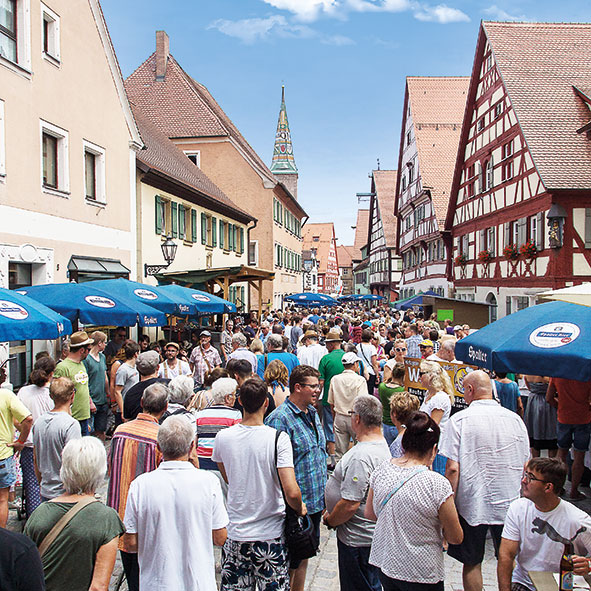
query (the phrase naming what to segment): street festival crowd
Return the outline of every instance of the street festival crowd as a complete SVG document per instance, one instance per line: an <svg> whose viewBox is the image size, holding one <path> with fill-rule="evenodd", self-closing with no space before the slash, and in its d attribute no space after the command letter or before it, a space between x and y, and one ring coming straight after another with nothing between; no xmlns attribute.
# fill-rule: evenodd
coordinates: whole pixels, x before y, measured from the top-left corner
<svg viewBox="0 0 591 591"><path fill-rule="evenodd" d="M221 546L221 590L303 590L308 558L317 550L321 523L337 532L339 585L343 591L444 590L444 552L462 563L464 590L482 590L482 565L487 535L491 535L498 561L499 591L535 590L529 571L556 571L568 547L576 576L590 573L591 519L571 502L580 499L591 427L590 384L542 376L497 374L467 367L462 380L463 402L452 382L455 342L471 332L471 327L386 308L346 305L330 309L290 309L267 314L227 317L217 347L208 328L192 333L188 342L151 342L146 334L133 341L121 326L112 333L78 331L70 336L57 360L39 353L28 383L14 395L2 367L0 398L0 590L107 590L119 551L129 590L217 590L214 545ZM21 479L26 523L23 534L5 530L16 478ZM414 360L421 388L409 391L409 360ZM108 474L106 505L98 497Z"/></svg>

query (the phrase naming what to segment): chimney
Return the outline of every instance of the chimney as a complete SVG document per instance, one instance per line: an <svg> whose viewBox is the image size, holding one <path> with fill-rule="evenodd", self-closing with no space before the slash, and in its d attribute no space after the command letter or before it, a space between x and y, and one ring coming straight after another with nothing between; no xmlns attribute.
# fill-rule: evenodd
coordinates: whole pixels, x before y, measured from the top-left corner
<svg viewBox="0 0 591 591"><path fill-rule="evenodd" d="M165 79L167 63L169 55L169 38L166 32L162 30L156 32L156 81L162 81Z"/></svg>

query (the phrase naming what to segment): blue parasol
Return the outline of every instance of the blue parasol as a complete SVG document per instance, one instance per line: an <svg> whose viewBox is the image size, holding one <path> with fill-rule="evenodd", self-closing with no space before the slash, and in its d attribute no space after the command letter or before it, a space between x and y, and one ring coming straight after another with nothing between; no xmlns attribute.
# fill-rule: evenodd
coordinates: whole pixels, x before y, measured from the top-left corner
<svg viewBox="0 0 591 591"><path fill-rule="evenodd" d="M338 304L337 300L327 295L309 292L303 292L294 294L284 297L284 301L293 303L297 305L308 306L333 306Z"/></svg>
<svg viewBox="0 0 591 591"><path fill-rule="evenodd" d="M0 288L0 341L30 340L41 339L55 339L63 335L71 334L72 330L71 321L35 300L8 289Z"/></svg>
<svg viewBox="0 0 591 591"><path fill-rule="evenodd" d="M181 286L177 284L170 284L166 285L160 285L159 289L178 303L194 306L198 315L223 314L232 313L236 313L236 306L229 301L209 293Z"/></svg>
<svg viewBox="0 0 591 591"><path fill-rule="evenodd" d="M156 286L147 285L129 280L124 278L115 278L117 279L99 280L90 282L91 285L109 294L123 299L127 299L141 304L148 305L161 311L168 314L174 314L182 316L197 314L196 306L192 303L179 303L172 297L164 292L161 286Z"/></svg>
<svg viewBox="0 0 591 591"><path fill-rule="evenodd" d="M156 326L162 326L167 323L166 314L150 306L112 295L93 286L92 282L79 283L44 284L20 289L17 291L34 299L66 317L73 322L77 320L84 324L118 326L132 326L138 324L143 327Z"/></svg>
<svg viewBox="0 0 591 591"><path fill-rule="evenodd" d="M567 378L582 381L591 381L591 307L556 301L533 306L506 316L458 341L455 348L456 358L470 364L496 371Z"/></svg>

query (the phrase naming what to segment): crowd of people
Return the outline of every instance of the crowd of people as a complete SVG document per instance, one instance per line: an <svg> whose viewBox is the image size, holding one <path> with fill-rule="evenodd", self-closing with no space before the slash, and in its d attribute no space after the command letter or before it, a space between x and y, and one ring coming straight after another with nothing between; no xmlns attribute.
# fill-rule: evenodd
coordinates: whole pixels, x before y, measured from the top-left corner
<svg viewBox="0 0 591 591"><path fill-rule="evenodd" d="M73 333L55 361L46 352L38 355L28 384L15 393L0 388L0 589L107 590L119 551L129 590L217 590L214 545L221 546L221 590L304 590L308 562L290 555L284 529L286 516L306 516L314 537L319 540L321 524L337 532L339 584L343 591L444 590L444 552L462 563L464 590L480 591L486 538L491 534L498 561L499 591L536 590L527 572L534 570L556 571L566 543L573 543L575 574L590 573L591 523L589 516L562 497L572 452L570 500L580 500L591 427L590 385L562 379L468 370L458 393L447 372L457 362L454 343L472 332L470 327L385 307L367 308L350 305L335 309L287 310L245 319L239 316L227 319L219 334L207 328L192 333L190 341L151 342L147 334L131 340L124 326L114 330L111 340L101 331ZM6 530L10 495L20 471L26 519L23 535ZM406 359L416 363L420 388L411 389ZM106 479L106 504L98 500ZM0 382L7 380L3 364Z"/></svg>

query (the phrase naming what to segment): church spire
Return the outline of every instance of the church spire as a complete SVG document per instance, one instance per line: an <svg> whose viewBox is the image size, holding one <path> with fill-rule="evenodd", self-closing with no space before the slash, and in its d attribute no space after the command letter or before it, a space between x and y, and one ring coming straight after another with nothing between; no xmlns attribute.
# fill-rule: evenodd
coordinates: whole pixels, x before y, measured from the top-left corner
<svg viewBox="0 0 591 591"><path fill-rule="evenodd" d="M274 148L272 162L270 170L275 175L297 175L297 167L295 162L285 102L285 87L282 85L282 97ZM285 179L279 178L280 183Z"/></svg>

